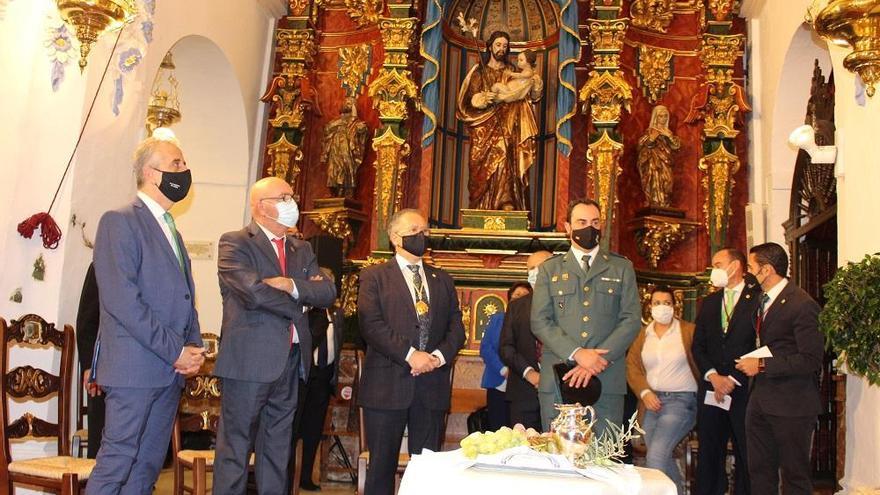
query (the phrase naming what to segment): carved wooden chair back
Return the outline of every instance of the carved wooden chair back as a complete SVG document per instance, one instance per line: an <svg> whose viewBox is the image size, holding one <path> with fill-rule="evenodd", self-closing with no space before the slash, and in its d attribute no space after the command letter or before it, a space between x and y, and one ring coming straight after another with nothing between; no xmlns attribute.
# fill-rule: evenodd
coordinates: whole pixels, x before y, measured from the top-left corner
<svg viewBox="0 0 880 495"><path fill-rule="evenodd" d="M1 334L0 339L0 362L2 366L2 389L3 393L1 430L4 442L3 454L5 463L11 462L9 441L29 437L43 438L58 437L57 453L61 456L70 455L70 424L69 419L71 378L75 341L73 328L67 324L61 332L38 315L30 314L13 321L8 325L0 319ZM57 348L61 354L58 375L27 364L9 369L10 348L15 345L26 348ZM53 396L57 397L57 423L52 423L34 416L29 410L10 423L8 400L19 402L35 402L47 400Z"/></svg>
<svg viewBox="0 0 880 495"><path fill-rule="evenodd" d="M0 490L13 491L13 482L40 486L66 495L79 492L95 466L93 460L70 458L70 421L69 417L75 340L73 328L66 324L61 332L38 315L28 314L8 324L0 318L0 387L4 396L0 399L0 435L4 443L0 452ZM34 349L44 348L61 350L57 375L27 364L9 369L10 350L13 346ZM15 461L11 460L10 439L57 438L57 456ZM29 411L10 423L9 415L9 401L13 400L19 403L40 403L50 400L54 397L57 403L57 424L36 417Z"/></svg>

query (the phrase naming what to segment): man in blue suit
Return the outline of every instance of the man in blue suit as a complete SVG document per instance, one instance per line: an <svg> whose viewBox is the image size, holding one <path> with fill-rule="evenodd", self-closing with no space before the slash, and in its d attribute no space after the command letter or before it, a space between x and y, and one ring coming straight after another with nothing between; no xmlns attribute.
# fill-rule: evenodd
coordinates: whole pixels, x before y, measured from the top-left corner
<svg viewBox="0 0 880 495"><path fill-rule="evenodd" d="M94 252L94 263L101 309L99 333L93 360L96 380L106 393L106 418L103 441L97 456L97 464L89 479L86 491L88 495L151 493L166 454L185 376L197 372L204 359L197 312L194 306L194 289L190 261L181 237L168 210L185 197L191 184L191 175L180 149L174 142L150 138L140 144L134 155L134 170L138 188L137 197L130 205L103 214L98 227Z"/></svg>

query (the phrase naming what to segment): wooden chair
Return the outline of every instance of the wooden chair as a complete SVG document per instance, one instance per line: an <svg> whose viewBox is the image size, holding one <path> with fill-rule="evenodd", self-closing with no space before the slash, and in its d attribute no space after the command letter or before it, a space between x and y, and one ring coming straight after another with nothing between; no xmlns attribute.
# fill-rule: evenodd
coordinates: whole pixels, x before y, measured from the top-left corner
<svg viewBox="0 0 880 495"><path fill-rule="evenodd" d="M366 435L364 426L363 407L358 407L359 423L359 444L360 452L357 462L357 495L364 495L365 487L366 474L369 468L370 458L370 454L367 445ZM396 480L395 484L398 485L402 476L406 469L410 458L410 453L406 452L402 452L398 454L398 463L396 473ZM364 352L358 349L357 354L358 382L360 381L364 358ZM454 376L456 361L454 357L450 364L451 368L450 373L450 394ZM448 411L444 418L444 425L440 435L441 443L445 441L446 423L448 419Z"/></svg>
<svg viewBox="0 0 880 495"><path fill-rule="evenodd" d="M216 356L218 335L205 332L202 336L207 350L206 361L198 374L187 379L177 416L174 423L172 435L173 463L173 495L188 493L196 495L204 495L208 492L207 485L207 473L213 472L215 450L199 450L183 449L182 432L191 432L208 431L214 439L219 424L221 393L219 378L212 374L214 362ZM185 474L187 470L192 471L192 485L185 485ZM250 462L252 467L254 459L252 455Z"/></svg>
<svg viewBox="0 0 880 495"><path fill-rule="evenodd" d="M72 367L75 347L73 328L66 324L62 332L37 315L29 314L7 326L4 320L0 318L0 364L2 368L1 385L3 395L0 405L2 416L0 420L0 434L3 440L0 486L7 493L12 494L15 484L35 486L64 495L79 494L95 465L94 460L70 457L70 431L69 410ZM59 349L61 353L58 375L27 365L8 370L10 345L16 341L20 347ZM47 438L57 438L57 456L17 461L11 461L10 439ZM10 423L7 399L12 398L20 402L33 402L44 401L52 395L56 395L58 423L50 423L25 412L20 418Z"/></svg>

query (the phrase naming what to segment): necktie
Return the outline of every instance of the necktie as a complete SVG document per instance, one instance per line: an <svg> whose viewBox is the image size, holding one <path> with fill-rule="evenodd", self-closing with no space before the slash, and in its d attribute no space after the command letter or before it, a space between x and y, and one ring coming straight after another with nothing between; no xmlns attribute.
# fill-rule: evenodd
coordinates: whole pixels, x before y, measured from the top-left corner
<svg viewBox="0 0 880 495"><path fill-rule="evenodd" d="M591 256L588 254L586 254L582 256L582 266L584 270L585 273L589 272L590 266L591 266L590 262Z"/></svg>
<svg viewBox="0 0 880 495"><path fill-rule="evenodd" d="M287 276L286 261L286 253L284 247L284 239L282 238L271 239L275 245L282 276ZM291 343L296 343L299 341L296 337L296 330L294 325L291 321L290 328L290 339Z"/></svg>
<svg viewBox="0 0 880 495"><path fill-rule="evenodd" d="M406 265L413 273L412 278L415 294L415 305L419 323L419 351L425 351L427 344L430 318L428 313L429 311L429 306L419 270L419 265Z"/></svg>
<svg viewBox="0 0 880 495"><path fill-rule="evenodd" d="M178 232L173 217L169 212L164 212L163 218L171 233L173 241L172 245L181 271L184 271L184 263L181 249L178 238Z"/></svg>
<svg viewBox="0 0 880 495"><path fill-rule="evenodd" d="M729 323L730 317L733 311L734 306L734 302L735 292L733 289L724 289L724 303L722 313L721 315L723 332L726 334L728 330Z"/></svg>
<svg viewBox="0 0 880 495"><path fill-rule="evenodd" d="M761 302L757 319L756 326L756 344L760 346L760 334L763 321L768 304L770 299L768 294L763 293L761 298Z"/></svg>

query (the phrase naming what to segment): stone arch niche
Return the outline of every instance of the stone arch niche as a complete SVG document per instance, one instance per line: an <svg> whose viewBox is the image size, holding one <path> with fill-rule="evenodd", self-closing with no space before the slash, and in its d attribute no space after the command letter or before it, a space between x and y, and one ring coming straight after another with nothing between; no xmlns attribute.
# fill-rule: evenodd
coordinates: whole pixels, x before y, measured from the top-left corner
<svg viewBox="0 0 880 495"><path fill-rule="evenodd" d="M221 48L210 39L196 34L179 39L170 49L176 67L175 75L179 82L181 121L173 125L172 129L180 142L187 162L193 174L192 191L186 199L171 208L178 226L183 234L192 258L194 282L198 288L197 302L202 330L219 334L222 311L221 299L216 279L216 261L217 241L222 233L241 228L245 220L247 188L249 183L249 150L248 127L241 88L232 66Z"/></svg>
<svg viewBox="0 0 880 495"><path fill-rule="evenodd" d="M444 10L442 22L442 37L439 70L440 103L437 120L432 169L430 221L440 227L460 228L459 209L468 208L468 159L470 142L467 127L456 118L456 97L461 84L471 67L479 63L479 57L485 46L485 40L495 31L505 31L511 35L511 60L525 48L537 53L537 71L544 82L544 96L535 106L535 113L538 120L537 158L529 173L529 197L533 230L548 230L554 227L555 195L545 193L555 191L556 163L556 97L558 86L558 45L560 24L559 5L551 0L455 0ZM477 33L475 38L471 32L461 32L459 17L476 21Z"/></svg>

